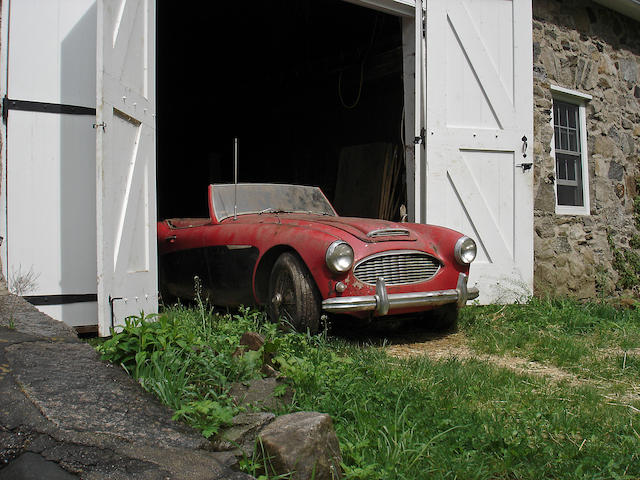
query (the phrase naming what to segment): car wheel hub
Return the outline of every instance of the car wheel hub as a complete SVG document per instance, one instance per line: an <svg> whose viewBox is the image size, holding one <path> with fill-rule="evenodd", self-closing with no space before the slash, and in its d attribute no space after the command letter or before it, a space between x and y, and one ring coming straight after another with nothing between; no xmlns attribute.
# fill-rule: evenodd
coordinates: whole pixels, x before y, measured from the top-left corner
<svg viewBox="0 0 640 480"><path fill-rule="evenodd" d="M277 293L273 296L272 301L272 302L275 306L279 306L282 302L283 298L281 293Z"/></svg>

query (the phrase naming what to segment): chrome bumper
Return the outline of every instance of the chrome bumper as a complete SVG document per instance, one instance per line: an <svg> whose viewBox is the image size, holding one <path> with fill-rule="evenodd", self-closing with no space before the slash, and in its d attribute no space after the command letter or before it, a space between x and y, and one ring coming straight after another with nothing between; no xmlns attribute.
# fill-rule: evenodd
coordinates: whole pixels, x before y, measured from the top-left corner
<svg viewBox="0 0 640 480"><path fill-rule="evenodd" d="M327 299L322 301L322 309L330 313L344 313L368 311L374 311L377 316L387 315L390 309L410 308L428 306L439 306L455 302L460 307L465 305L467 301L479 297L479 290L475 287L467 288L467 282L468 278L466 274L460 273L458 279L456 289L423 292L388 294L385 283L383 278L377 278L375 295L365 296L336 297Z"/></svg>

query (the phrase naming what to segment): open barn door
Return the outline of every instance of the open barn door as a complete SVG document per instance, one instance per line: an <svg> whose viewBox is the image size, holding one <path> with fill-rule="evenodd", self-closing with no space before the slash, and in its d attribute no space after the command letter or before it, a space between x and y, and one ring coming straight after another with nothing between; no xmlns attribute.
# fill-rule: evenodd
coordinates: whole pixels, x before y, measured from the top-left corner
<svg viewBox="0 0 640 480"><path fill-rule="evenodd" d="M426 153L426 221L450 227L472 236L478 244L478 256L471 269L470 283L480 287L481 303L509 301L533 288L533 206L532 95L531 2L515 0L426 0L426 98L425 131Z"/></svg>
<svg viewBox="0 0 640 480"><path fill-rule="evenodd" d="M99 331L100 335L108 335L110 326L121 324L127 316L157 312L157 288L155 118L155 0L98 0L97 65L97 106L96 110L97 148L97 218Z"/></svg>

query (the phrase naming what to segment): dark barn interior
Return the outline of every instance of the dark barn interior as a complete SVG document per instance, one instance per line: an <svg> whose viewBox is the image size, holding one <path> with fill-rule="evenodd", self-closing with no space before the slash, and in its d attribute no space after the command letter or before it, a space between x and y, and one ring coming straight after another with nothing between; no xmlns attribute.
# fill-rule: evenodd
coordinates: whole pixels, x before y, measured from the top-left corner
<svg viewBox="0 0 640 480"><path fill-rule="evenodd" d="M401 19L337 0L269 0L258 2L205 2L177 9L159 1L157 7L157 135L158 218L208 216L206 194L207 184L233 182L233 137L239 137L239 181L307 184L320 186L341 215L378 216L386 208L388 218L398 219L399 204L406 202L402 137L403 97ZM372 212L370 196L380 203Z"/></svg>

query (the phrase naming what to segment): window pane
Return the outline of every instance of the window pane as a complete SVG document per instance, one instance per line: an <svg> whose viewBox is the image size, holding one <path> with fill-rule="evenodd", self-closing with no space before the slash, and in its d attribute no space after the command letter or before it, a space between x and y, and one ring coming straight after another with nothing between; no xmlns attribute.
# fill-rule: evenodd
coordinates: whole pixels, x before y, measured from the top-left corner
<svg viewBox="0 0 640 480"><path fill-rule="evenodd" d="M560 138L559 127L555 126L557 127L554 127L554 135L555 147L556 149L560 148Z"/></svg>
<svg viewBox="0 0 640 480"><path fill-rule="evenodd" d="M574 182L573 184L581 185L581 159L579 155L562 153L556 153L556 171L557 179L567 181Z"/></svg>
<svg viewBox="0 0 640 480"><path fill-rule="evenodd" d="M577 206L584 206L582 195L582 189L574 186L557 185L558 205Z"/></svg>
<svg viewBox="0 0 640 480"><path fill-rule="evenodd" d="M571 129L568 133L568 140L569 138L568 146L568 150L576 152L578 151L577 142L577 132L575 131L571 131Z"/></svg>
<svg viewBox="0 0 640 480"><path fill-rule="evenodd" d="M567 180L576 180L575 169L575 165L576 163L574 158L568 156L567 155L566 160Z"/></svg>
<svg viewBox="0 0 640 480"><path fill-rule="evenodd" d="M557 177L559 179L567 179L566 174L567 176L566 169L566 163L560 154L558 154L556 163Z"/></svg>
<svg viewBox="0 0 640 480"><path fill-rule="evenodd" d="M560 126L566 126L566 109L562 103L558 103L558 114L555 118L556 120L556 124Z"/></svg>
<svg viewBox="0 0 640 480"><path fill-rule="evenodd" d="M568 106L568 126L572 128L576 128L576 119L578 111L578 107L576 106Z"/></svg>
<svg viewBox="0 0 640 480"><path fill-rule="evenodd" d="M568 150L568 143L567 132L564 128L560 128L560 142L561 146L560 148L564 150Z"/></svg>

